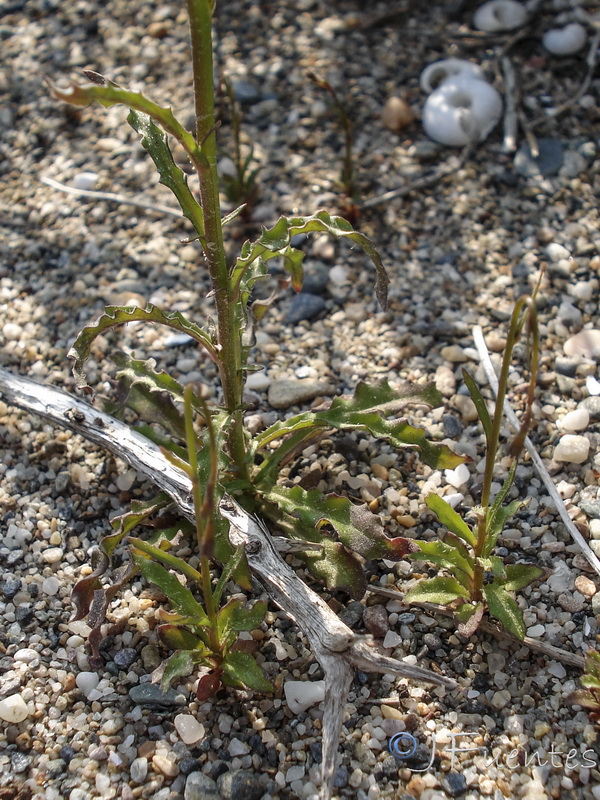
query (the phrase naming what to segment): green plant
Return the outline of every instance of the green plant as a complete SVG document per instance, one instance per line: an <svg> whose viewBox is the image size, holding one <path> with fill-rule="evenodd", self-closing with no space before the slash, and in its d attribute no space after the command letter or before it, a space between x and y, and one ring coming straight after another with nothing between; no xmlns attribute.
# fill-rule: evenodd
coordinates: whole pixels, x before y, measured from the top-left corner
<svg viewBox="0 0 600 800"><path fill-rule="evenodd" d="M442 541L418 542L419 551L410 556L437 565L451 574L424 580L408 592L405 599L409 602L431 602L451 607L458 622L458 631L466 636L472 635L477 628L486 610L518 638L524 639L525 627L521 611L512 594L541 576L544 571L537 566L526 564L504 564L503 559L493 553L497 540L506 523L526 503L517 499L504 504L514 483L518 461L531 420L539 357L539 337L534 293L533 297L523 296L518 300L513 311L503 358L494 413L491 417L480 391L471 375L463 369L464 380L476 408L485 434L486 446L485 466L480 506L471 509L477 521L472 525L467 524L457 512L437 494L429 494L425 501L447 531ZM525 324L528 336L530 377L526 407L520 428L508 449L512 462L503 485L493 500L491 496L495 464L499 448L503 411L513 350Z"/></svg>
<svg viewBox="0 0 600 800"><path fill-rule="evenodd" d="M583 688L571 693L567 698L567 702L574 705L578 705L590 711L589 717L597 724L600 723L600 651L591 650L587 652L585 659L584 674L579 678L580 683Z"/></svg>
<svg viewBox="0 0 600 800"><path fill-rule="evenodd" d="M165 312L150 304L145 307L107 307L103 316L80 332L70 352L78 387L91 394L83 368L96 338L117 326L136 321L168 326L191 336L217 366L222 389L222 405L207 410L201 400L188 392L171 376L155 369L155 363L117 354L119 388L117 409L129 406L139 415L138 430L162 447L169 457L194 480L202 559L209 558L207 542L214 540L214 560L226 565L224 574L231 574L243 589L251 586L245 558L235 556L228 538L228 523L217 511L223 493L234 493L245 509L271 519L291 538L320 546L297 553L312 573L332 588L342 588L354 597L361 597L366 587L361 558L401 559L412 547L408 539L386 537L379 517L341 497L277 484L280 466L328 430L361 430L388 440L397 447L417 447L426 463L437 468L452 468L464 459L428 441L425 432L394 416L407 400L434 405L442 401L432 386L406 386L397 391L385 383L375 386L360 383L351 399L337 397L326 410L308 411L278 422L253 438L244 426L243 385L248 372L258 368L249 361L255 328L269 304L251 298L256 282L267 275L267 262L278 257L290 275L294 289L300 291L303 280L302 252L290 246L293 236L304 233L326 233L362 248L373 261L377 274L376 295L385 309L389 279L377 251L365 236L355 231L345 219L320 211L311 216L282 217L254 241L246 241L232 266L227 265L222 230L242 209L221 218L217 176L211 28L214 1L188 0L192 48L192 65L197 126L196 136L187 131L170 109L157 104L142 94L125 89L94 72L86 71L88 85L50 86L55 98L83 107L96 103L109 107L122 104L129 108L128 122L141 136L141 142L156 166L161 182L173 192L200 243L212 288L217 321L203 328L176 312ZM136 567L152 581L159 575L164 589L175 586L163 564L192 575L163 552L178 529L169 517L169 499L163 495L146 504L139 504L113 522L114 533L102 543L107 558L136 525L151 523L159 530L146 545L139 539L130 540ZM79 617L97 606L93 628L98 631L110 597L131 573L115 575L108 589L101 584L109 565L104 557L96 570L81 581L75 593ZM186 175L175 164L169 146L169 136L185 149L199 180L199 203L189 188ZM193 578L203 587L208 633L215 630L216 606L212 612L207 562ZM207 642L203 637L204 625L180 610L192 634L213 654L226 661L222 641ZM191 441L190 409L204 417L205 426ZM183 646L182 631L169 632L169 642ZM201 505L199 490L206 492Z"/></svg>
<svg viewBox="0 0 600 800"><path fill-rule="evenodd" d="M251 144L244 155L241 138L241 131L242 115L231 81L225 76L223 83L229 102L231 121L232 149L231 154L233 166L233 173L222 173L222 180L227 199L236 204L244 203L243 215L247 216L256 202L258 195L257 177L260 171L260 167L251 167L254 160L254 148Z"/></svg>

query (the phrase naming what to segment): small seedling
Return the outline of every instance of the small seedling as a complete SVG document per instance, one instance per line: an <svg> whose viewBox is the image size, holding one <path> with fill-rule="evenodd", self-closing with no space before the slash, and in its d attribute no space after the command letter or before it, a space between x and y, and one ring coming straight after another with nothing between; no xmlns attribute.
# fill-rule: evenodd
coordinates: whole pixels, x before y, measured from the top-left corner
<svg viewBox="0 0 600 800"><path fill-rule="evenodd" d="M494 551L498 537L508 521L526 502L517 499L505 504L514 481L519 458L531 420L539 357L539 341L535 297L523 296L517 301L512 315L506 347L504 353L494 414L491 418L485 402L472 376L463 369L464 380L475 405L485 434L486 452L481 505L471 510L477 519L474 525L467 524L457 511L436 494L428 494L426 503L447 531L442 541L418 542L419 552L410 556L439 566L451 575L426 579L409 591L405 599L409 602L431 602L451 608L459 624L458 631L468 637L475 632L486 610L503 624L507 631L522 639L525 635L525 625L521 611L512 594L528 585L545 572L540 567L527 564L506 564ZM513 349L525 324L528 336L530 377L526 407L520 429L508 449L512 462L502 487L492 501L491 494L494 469L499 448L501 426Z"/></svg>
<svg viewBox="0 0 600 800"><path fill-rule="evenodd" d="M360 195L356 177L354 153L354 141L353 126L344 104L333 87L326 80L320 79L313 73L308 73L307 77L320 88L328 93L331 98L338 116L344 139L344 150L339 182L344 195L341 212L343 216L353 224L357 222L360 216Z"/></svg>
<svg viewBox="0 0 600 800"><path fill-rule="evenodd" d="M223 82L230 106L232 143L231 159L233 166L233 172L221 174L222 180L227 198L232 203L244 205L243 216L249 216L258 196L257 177L260 171L260 166L253 166L254 158L254 147L250 144L245 155L241 139L242 114L231 81L224 77Z"/></svg>
<svg viewBox="0 0 600 800"><path fill-rule="evenodd" d="M586 655L585 659L584 674L580 677L579 682L583 688L575 691L568 696L567 702L573 705L578 705L585 709L589 710L590 719L598 725L600 722L600 651L590 650Z"/></svg>

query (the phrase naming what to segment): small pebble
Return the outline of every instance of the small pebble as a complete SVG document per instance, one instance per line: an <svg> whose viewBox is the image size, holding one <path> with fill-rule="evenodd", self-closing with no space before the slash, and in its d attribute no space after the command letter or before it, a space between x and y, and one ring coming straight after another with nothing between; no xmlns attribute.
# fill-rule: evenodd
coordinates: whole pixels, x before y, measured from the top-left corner
<svg viewBox="0 0 600 800"><path fill-rule="evenodd" d="M221 800L221 795L218 789L216 782L211 778L200 771L196 771L189 774L186 781L184 795L184 800Z"/></svg>
<svg viewBox="0 0 600 800"><path fill-rule="evenodd" d="M77 174L72 181L72 186L77 189L86 191L93 190L97 184L98 176L95 172L83 172Z"/></svg>
<svg viewBox="0 0 600 800"><path fill-rule="evenodd" d="M26 663L30 663L36 659L39 659L40 655L37 651L31 648L24 648L19 650L14 654L13 659L16 661Z"/></svg>
<svg viewBox="0 0 600 800"><path fill-rule="evenodd" d="M205 736L205 727L195 717L190 714L180 714L175 717L174 722L175 727L182 741L187 745L192 745L202 740Z"/></svg>
<svg viewBox="0 0 600 800"><path fill-rule="evenodd" d="M584 430L588 427L590 419L589 412L584 408L579 408L567 413L559 422L559 427L564 430L569 431L577 431Z"/></svg>
<svg viewBox="0 0 600 800"><path fill-rule="evenodd" d="M580 357L590 359L594 359L600 357L600 330L594 329L585 329L567 339L564 345L564 351L567 356L574 357Z"/></svg>
<svg viewBox="0 0 600 800"><path fill-rule="evenodd" d="M325 688L324 681L289 681L285 682L283 687L286 701L291 711L295 714L299 714L315 704L322 702L325 696Z"/></svg>
<svg viewBox="0 0 600 800"><path fill-rule="evenodd" d="M148 771L148 760L142 757L138 757L133 760L130 766L130 776L133 782L141 784L145 781Z"/></svg>
<svg viewBox="0 0 600 800"><path fill-rule="evenodd" d="M468 422L474 421L478 419L477 410L473 401L471 398L461 394L457 394L454 398L454 404L463 419Z"/></svg>
<svg viewBox="0 0 600 800"><path fill-rule="evenodd" d="M0 719L9 723L19 723L23 721L30 715L26 704L23 698L20 694L15 694L0 700Z"/></svg>
<svg viewBox="0 0 600 800"><path fill-rule="evenodd" d="M42 583L42 592L50 596L53 596L57 594L60 588L61 584L59 580L54 575L45 579Z"/></svg>
<svg viewBox="0 0 600 800"><path fill-rule="evenodd" d="M384 606L379 604L365 608L363 616L363 621L365 626L369 632L378 637L384 637L389 629L389 625L387 612Z"/></svg>
<svg viewBox="0 0 600 800"><path fill-rule="evenodd" d="M384 127L393 132L397 133L401 131L412 123L414 119L414 113L408 103L401 98L392 96L385 103L382 113L382 122Z"/></svg>
<svg viewBox="0 0 600 800"><path fill-rule="evenodd" d="M579 575L575 580L575 588L579 593L585 597L591 597L595 595L597 591L597 587L595 583L589 578L587 576Z"/></svg>
<svg viewBox="0 0 600 800"><path fill-rule="evenodd" d="M95 690L99 683L100 679L99 675L94 672L90 672L82 671L76 677L76 685L82 692L86 698L88 697L93 690Z"/></svg>
<svg viewBox="0 0 600 800"><path fill-rule="evenodd" d="M175 778L179 773L179 769L176 763L175 763L168 758L158 754L153 756L152 761L153 767L164 776L168 778Z"/></svg>
<svg viewBox="0 0 600 800"><path fill-rule="evenodd" d="M389 630L386 634L382 644L383 648L393 648L399 645L402 641L402 637L393 631Z"/></svg>
<svg viewBox="0 0 600 800"><path fill-rule="evenodd" d="M563 435L554 450L553 457L555 461L574 463L580 464L586 461L589 455L590 443L586 437L572 434Z"/></svg>
<svg viewBox="0 0 600 800"><path fill-rule="evenodd" d="M564 149L561 143L557 140L542 137L537 139L538 151L538 155L534 158L528 143L524 143L516 154L514 163L517 171L526 177L549 176L557 174L563 165L564 159Z"/></svg>
<svg viewBox="0 0 600 800"><path fill-rule="evenodd" d="M272 408L279 409L286 409L292 406L305 403L320 395L328 395L332 393L331 387L322 381L302 380L279 380L274 382L269 386L268 397L269 404Z"/></svg>
<svg viewBox="0 0 600 800"><path fill-rule="evenodd" d="M453 470L447 469L443 472L448 483L455 488L458 489L465 485L470 480L470 473L468 467L464 464L460 464Z"/></svg>
<svg viewBox="0 0 600 800"><path fill-rule="evenodd" d="M62 560L64 554L62 549L58 547L50 547L43 550L41 554L43 561L49 564L54 564Z"/></svg>

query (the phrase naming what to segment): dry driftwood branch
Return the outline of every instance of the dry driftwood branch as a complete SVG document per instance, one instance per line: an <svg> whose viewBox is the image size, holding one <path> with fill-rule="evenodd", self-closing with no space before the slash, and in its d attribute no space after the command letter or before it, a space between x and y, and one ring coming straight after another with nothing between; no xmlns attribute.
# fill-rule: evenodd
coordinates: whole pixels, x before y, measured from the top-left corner
<svg viewBox="0 0 600 800"><path fill-rule="evenodd" d="M551 477L545 467L530 439L526 437L525 446L538 473L571 537L580 548L583 554L595 571L600 575L600 561L591 549L580 532L573 523ZM491 362L481 327L476 325L473 329L474 341L488 380L493 391L497 395L498 385L498 380ZM520 430L520 423L515 413L505 399L504 412L515 431Z"/></svg>
<svg viewBox="0 0 600 800"><path fill-rule="evenodd" d="M119 194L114 193L80 189L66 185L48 177L42 177L41 182L53 188L63 192L77 197L94 200L112 202L157 213L163 215L172 216L180 219L184 219L181 210L172 207L155 204L148 201L138 200Z"/></svg>
<svg viewBox="0 0 600 800"><path fill-rule="evenodd" d="M220 510L231 522L230 538L234 545L244 544L249 566L265 587L270 596L303 630L325 674L326 691L323 725L322 798L330 798L343 712L355 669L391 674L450 688L456 687L455 682L433 672L398 661L378 651L370 637L357 636L337 616L314 591L309 588L282 559L277 550L278 540L273 538L265 527L247 514L233 499L225 496ZM54 387L39 384L0 368L0 392L6 402L36 414L54 423L72 430L124 460L151 480L172 498L184 516L194 520L190 480L183 472L166 460L157 446L119 421L92 408L86 403Z"/></svg>
<svg viewBox="0 0 600 800"><path fill-rule="evenodd" d="M230 540L234 546L244 545L249 566L265 587L269 595L298 625L306 635L312 650L324 673L325 687L325 702L323 726L322 792L324 797L330 797L330 785L335 769L338 741L342 723L342 715L355 669L392 674L451 688L455 686L455 682L427 670L400 662L377 651L371 637L355 635L313 590L308 587L280 557L273 546L270 534L264 525L249 515L231 498L226 496L221 503L221 512L230 522Z"/></svg>

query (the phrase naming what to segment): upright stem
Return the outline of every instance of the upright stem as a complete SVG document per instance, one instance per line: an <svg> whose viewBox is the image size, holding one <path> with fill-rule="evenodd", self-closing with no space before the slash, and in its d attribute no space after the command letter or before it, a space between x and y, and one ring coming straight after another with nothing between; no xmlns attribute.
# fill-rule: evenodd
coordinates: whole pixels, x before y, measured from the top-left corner
<svg viewBox="0 0 600 800"><path fill-rule="evenodd" d="M244 434L242 416L242 373L240 331L237 308L232 296L223 242L217 171L216 164L217 158L215 124L212 41L212 3L208 0L187 0L190 25L197 142L201 145L204 157L195 165L198 173L200 186L200 200L204 216L205 253L215 298L217 318L217 337L220 348L219 359L219 369L223 392L224 404L232 419L229 441L229 455L243 475L246 471Z"/></svg>

